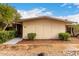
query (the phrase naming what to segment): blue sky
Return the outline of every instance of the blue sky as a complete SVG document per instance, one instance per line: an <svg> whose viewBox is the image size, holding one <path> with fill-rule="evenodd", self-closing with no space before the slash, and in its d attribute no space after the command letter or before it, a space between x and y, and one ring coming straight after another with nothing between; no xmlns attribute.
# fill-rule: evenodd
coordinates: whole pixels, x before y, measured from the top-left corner
<svg viewBox="0 0 79 59"><path fill-rule="evenodd" d="M79 13L79 8L77 7L78 6L71 3L69 4L57 3L14 3L10 5L14 6L16 9L23 10L30 10L36 8L46 8L46 10L53 12L54 15L57 16L62 16L73 15Z"/></svg>
<svg viewBox="0 0 79 59"><path fill-rule="evenodd" d="M31 17L41 15L51 16L55 17L64 18L72 21L79 22L79 4L77 3L10 3L10 5L16 8L20 14L21 14L22 18Z"/></svg>

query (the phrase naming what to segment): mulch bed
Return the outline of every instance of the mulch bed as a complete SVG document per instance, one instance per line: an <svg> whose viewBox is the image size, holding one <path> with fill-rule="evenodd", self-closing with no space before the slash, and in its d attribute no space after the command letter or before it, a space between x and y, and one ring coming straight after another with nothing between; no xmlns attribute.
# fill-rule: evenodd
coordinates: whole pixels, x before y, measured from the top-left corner
<svg viewBox="0 0 79 59"><path fill-rule="evenodd" d="M68 41L63 41L56 39L40 39L31 41L31 40L24 39L21 41L16 44L62 44L60 43L64 44L62 43L67 44L71 44L69 43L75 44L79 44L79 39L77 38L72 38L72 40Z"/></svg>

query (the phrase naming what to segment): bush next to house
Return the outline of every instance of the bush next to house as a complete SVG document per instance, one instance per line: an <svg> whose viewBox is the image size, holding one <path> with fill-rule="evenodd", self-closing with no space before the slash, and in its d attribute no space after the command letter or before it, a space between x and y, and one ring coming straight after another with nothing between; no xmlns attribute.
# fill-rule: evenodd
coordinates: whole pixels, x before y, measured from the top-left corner
<svg viewBox="0 0 79 59"><path fill-rule="evenodd" d="M0 31L0 43L3 43L15 37L16 36L15 31Z"/></svg>
<svg viewBox="0 0 79 59"><path fill-rule="evenodd" d="M36 36L36 33L28 33L27 36L29 40L34 40Z"/></svg>
<svg viewBox="0 0 79 59"><path fill-rule="evenodd" d="M68 41L70 36L70 34L68 33L59 33L59 39L64 41Z"/></svg>

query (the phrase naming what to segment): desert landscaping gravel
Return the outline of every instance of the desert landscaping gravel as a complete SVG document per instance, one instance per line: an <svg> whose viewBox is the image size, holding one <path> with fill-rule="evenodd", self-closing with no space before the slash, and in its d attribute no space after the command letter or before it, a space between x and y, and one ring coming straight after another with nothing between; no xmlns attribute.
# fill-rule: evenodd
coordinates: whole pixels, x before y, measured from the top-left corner
<svg viewBox="0 0 79 59"><path fill-rule="evenodd" d="M45 41L41 40L37 40L31 41L23 40L19 42L16 44L0 44L0 56L79 56L79 39L77 38L71 38L71 41L67 41L53 40L43 40Z"/></svg>
<svg viewBox="0 0 79 59"><path fill-rule="evenodd" d="M45 45L33 45L21 44L18 44L14 45L0 45L0 55L3 56L40 56L38 55L42 53L43 55L41 56L78 56L79 54L79 44L59 44ZM70 46L71 46L71 47L70 48ZM73 49L72 50L72 48L73 48Z"/></svg>

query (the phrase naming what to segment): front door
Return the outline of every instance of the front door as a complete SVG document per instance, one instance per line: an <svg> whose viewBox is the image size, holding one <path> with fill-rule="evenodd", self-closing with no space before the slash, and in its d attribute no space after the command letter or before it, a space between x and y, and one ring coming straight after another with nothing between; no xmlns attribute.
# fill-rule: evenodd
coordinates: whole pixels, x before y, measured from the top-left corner
<svg viewBox="0 0 79 59"><path fill-rule="evenodd" d="M22 37L22 24L17 24L17 37Z"/></svg>

